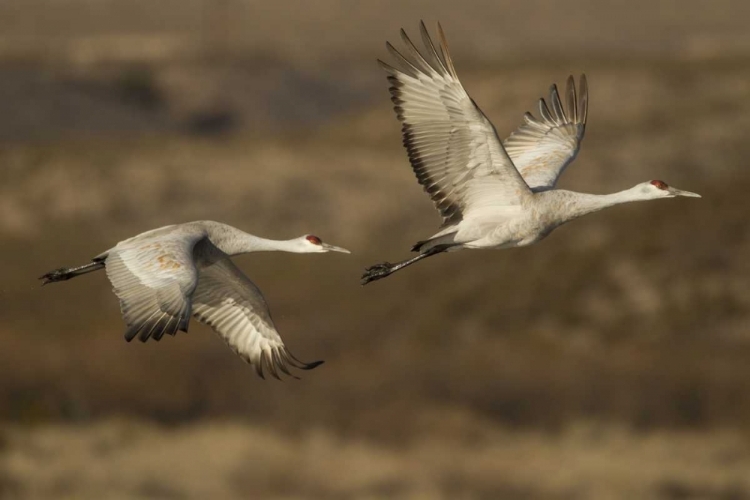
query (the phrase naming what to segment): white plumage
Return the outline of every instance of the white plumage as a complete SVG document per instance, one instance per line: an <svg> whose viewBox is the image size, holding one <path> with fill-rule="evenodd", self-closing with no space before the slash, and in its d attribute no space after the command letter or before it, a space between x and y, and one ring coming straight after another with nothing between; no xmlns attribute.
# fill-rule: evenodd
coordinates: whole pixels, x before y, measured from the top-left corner
<svg viewBox="0 0 750 500"><path fill-rule="evenodd" d="M573 77L569 76L566 87L567 111L563 106L556 85L552 85L549 91L549 106L543 98L538 101L539 119L527 112L524 116L524 123L503 142L504 147L526 183L533 190L552 189L565 168L573 161L578 153L585 131L588 109L588 89L586 77L582 74L577 93Z"/></svg>
<svg viewBox="0 0 750 500"><path fill-rule="evenodd" d="M529 245L542 239L558 226L575 218L619 203L679 196L700 196L670 187L662 181L644 182L628 190L608 195L594 195L554 189L557 180L567 165L575 159L585 132L588 109L588 88L585 76L581 77L577 91L572 76L568 80L564 106L555 84L550 88L549 102L539 99L539 119L526 112L523 124L504 141L500 140L493 125L469 96L458 79L442 29L438 23L440 42L438 52L425 27L421 22L420 29L424 50L420 52L402 29L401 35L405 48L403 55L388 42L386 46L395 59L394 65L378 61L388 74L391 96L398 119L402 122L403 142L417 179L431 198L443 217L443 226L439 232L414 246L419 256L395 264L383 263L368 268L361 279L363 284L379 279L431 255L466 248L503 248Z"/></svg>

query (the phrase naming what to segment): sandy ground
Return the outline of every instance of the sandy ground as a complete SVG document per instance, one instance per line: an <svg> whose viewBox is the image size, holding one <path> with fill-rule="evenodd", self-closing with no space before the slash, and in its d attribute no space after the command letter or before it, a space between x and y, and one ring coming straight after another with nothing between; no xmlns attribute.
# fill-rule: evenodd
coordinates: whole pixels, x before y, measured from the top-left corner
<svg viewBox="0 0 750 500"><path fill-rule="evenodd" d="M306 429L284 435L263 426L221 420L177 427L158 426L138 421L111 420L80 426L55 425L32 429L3 428L2 498L142 498L393 499L669 499L699 498L738 499L750 498L750 450L746 434L727 431L701 433L672 431L645 435L614 427L576 425L557 433L515 432L488 427L486 422L472 422L474 436L470 439L413 438L393 448L362 439L344 439L321 429Z"/></svg>

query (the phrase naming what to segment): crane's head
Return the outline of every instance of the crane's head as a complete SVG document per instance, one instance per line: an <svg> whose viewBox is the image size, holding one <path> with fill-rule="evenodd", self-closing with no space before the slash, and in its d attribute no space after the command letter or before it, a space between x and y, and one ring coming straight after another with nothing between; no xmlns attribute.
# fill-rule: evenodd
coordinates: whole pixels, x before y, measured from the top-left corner
<svg viewBox="0 0 750 500"><path fill-rule="evenodd" d="M652 180L651 181L643 183L637 186L646 198L650 199L665 198L671 198L679 196L700 198L701 195L691 192L678 189L670 186L662 180Z"/></svg>
<svg viewBox="0 0 750 500"><path fill-rule="evenodd" d="M317 236L309 234L300 237L297 239L299 242L301 251L307 253L321 253L333 251L336 252L351 253L349 250L325 243Z"/></svg>

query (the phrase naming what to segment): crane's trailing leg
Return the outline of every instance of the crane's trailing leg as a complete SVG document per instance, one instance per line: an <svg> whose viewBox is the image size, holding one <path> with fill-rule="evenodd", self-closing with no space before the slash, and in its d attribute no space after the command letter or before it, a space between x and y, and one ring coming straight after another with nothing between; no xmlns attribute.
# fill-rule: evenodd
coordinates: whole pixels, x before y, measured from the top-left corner
<svg viewBox="0 0 750 500"><path fill-rule="evenodd" d="M366 269L361 278L361 284L365 285L370 282L384 278L397 271L428 257L445 251L453 245L437 245L413 258L393 264L388 262L376 264Z"/></svg>
<svg viewBox="0 0 750 500"><path fill-rule="evenodd" d="M105 267L104 261L95 261L85 265L71 268L60 268L49 272L40 277L39 279L43 280L42 285L54 282L64 281L80 275L99 270Z"/></svg>

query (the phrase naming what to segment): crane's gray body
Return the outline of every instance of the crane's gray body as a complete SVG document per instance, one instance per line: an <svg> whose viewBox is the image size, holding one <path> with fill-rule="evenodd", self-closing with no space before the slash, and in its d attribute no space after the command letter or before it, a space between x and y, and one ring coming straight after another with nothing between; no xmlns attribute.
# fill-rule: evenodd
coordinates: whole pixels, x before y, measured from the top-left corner
<svg viewBox="0 0 750 500"><path fill-rule="evenodd" d="M671 188L661 181L644 182L624 191L607 195L595 195L554 189L559 176L576 157L585 133L588 110L588 83L582 74L577 90L573 78L569 77L563 103L555 84L551 86L548 101L539 99L539 118L526 112L523 124L502 142L493 125L469 96L458 79L442 30L438 24L440 38L439 52L422 22L420 28L425 50L417 49L402 29L401 36L406 48L403 55L388 42L387 47L396 62L392 65L379 61L389 76L391 99L402 126L403 142L416 177L444 218L440 232L414 246L421 255L396 264L382 263L368 268L362 278L363 284L389 275L430 255L467 248L503 248L528 245L538 242L562 224L586 214L620 203L680 196L699 196L692 193Z"/></svg>
<svg viewBox="0 0 750 500"><path fill-rule="evenodd" d="M296 253L315 253L346 250L322 243L318 237L307 235L289 240L270 240L252 235L228 225L211 221L196 221L154 229L125 240L95 257L91 263L81 267L55 270L43 276L44 283L59 281L104 268L120 301L121 311L127 325L125 338L129 341L136 337L145 342L150 338L160 340L164 334L175 335L179 330L187 331L191 315L211 326L239 356L255 366L260 376L265 368L278 378L278 370L288 373L289 366L305 369L313 368L321 363L302 363L288 351L275 328L266 302L260 290L231 261L230 256L249 252L278 250Z"/></svg>

